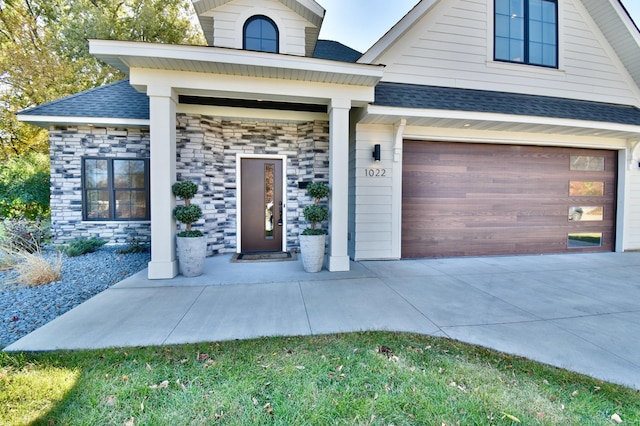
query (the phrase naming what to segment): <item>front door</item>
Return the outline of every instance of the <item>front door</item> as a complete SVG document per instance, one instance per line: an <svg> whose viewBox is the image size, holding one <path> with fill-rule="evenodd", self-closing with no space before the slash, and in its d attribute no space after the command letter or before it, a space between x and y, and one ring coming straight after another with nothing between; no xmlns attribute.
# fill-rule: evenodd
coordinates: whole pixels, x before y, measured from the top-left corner
<svg viewBox="0 0 640 426"><path fill-rule="evenodd" d="M246 158L241 160L241 252L282 251L283 233L283 199L282 195L283 173L281 159L250 159Z"/></svg>

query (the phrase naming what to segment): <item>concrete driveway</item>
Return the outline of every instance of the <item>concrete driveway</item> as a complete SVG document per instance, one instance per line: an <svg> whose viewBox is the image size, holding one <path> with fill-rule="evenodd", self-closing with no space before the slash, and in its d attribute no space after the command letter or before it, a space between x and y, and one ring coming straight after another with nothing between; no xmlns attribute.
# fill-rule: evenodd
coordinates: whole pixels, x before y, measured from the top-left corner
<svg viewBox="0 0 640 426"><path fill-rule="evenodd" d="M230 256L219 256L207 259L206 274L196 278L153 281L146 280L146 270L123 281L7 347L6 351L31 351L97 348L121 346L160 345L284 335L305 335L368 330L387 330L413 332L446 337L484 346L640 389L640 253L588 254L353 262L351 272L306 274L299 261L271 263L230 263Z"/></svg>

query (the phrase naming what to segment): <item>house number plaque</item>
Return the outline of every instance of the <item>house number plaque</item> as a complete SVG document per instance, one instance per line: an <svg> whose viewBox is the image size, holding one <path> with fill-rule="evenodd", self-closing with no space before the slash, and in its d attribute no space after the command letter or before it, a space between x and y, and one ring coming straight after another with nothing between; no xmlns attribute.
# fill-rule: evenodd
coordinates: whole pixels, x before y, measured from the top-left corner
<svg viewBox="0 0 640 426"><path fill-rule="evenodd" d="M365 175L367 177L387 177L387 169L364 169Z"/></svg>

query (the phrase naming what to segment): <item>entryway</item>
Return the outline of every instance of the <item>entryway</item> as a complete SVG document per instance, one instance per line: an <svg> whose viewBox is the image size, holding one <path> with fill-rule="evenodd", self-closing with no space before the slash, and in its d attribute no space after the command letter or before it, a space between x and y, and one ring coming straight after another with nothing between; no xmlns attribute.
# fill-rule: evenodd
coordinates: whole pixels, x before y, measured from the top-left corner
<svg viewBox="0 0 640 426"><path fill-rule="evenodd" d="M283 235L285 227L285 207L283 197L283 158L240 158L240 181L241 185L240 210L240 252L245 253L268 252L280 252L285 250L283 246Z"/></svg>

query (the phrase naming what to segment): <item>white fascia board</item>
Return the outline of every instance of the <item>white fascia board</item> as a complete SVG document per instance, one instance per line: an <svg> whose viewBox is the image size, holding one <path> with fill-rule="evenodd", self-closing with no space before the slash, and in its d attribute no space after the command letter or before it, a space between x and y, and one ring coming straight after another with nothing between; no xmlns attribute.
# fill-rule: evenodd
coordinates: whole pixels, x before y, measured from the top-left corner
<svg viewBox="0 0 640 426"><path fill-rule="evenodd" d="M318 73L318 81L322 82L321 74L365 77L368 85L375 86L384 75L384 66L342 62L291 55L276 54L243 50L202 46L175 45L151 43L104 40L89 40L91 54L123 71L128 74L130 67L128 60L137 58L191 61L195 63L213 63L234 66L244 66L248 71L269 68Z"/></svg>
<svg viewBox="0 0 640 426"><path fill-rule="evenodd" d="M64 116L54 116L34 115L18 114L17 118L20 122L24 122L43 127L48 127L51 125L85 125L117 127L148 127L151 121L147 119L105 118L107 117L86 117Z"/></svg>
<svg viewBox="0 0 640 426"><path fill-rule="evenodd" d="M364 64L374 64L382 54L395 43L395 41L401 37L415 25L422 17L426 13L436 4L441 0L422 0L384 35L368 50L363 55L357 62Z"/></svg>
<svg viewBox="0 0 640 426"><path fill-rule="evenodd" d="M298 3L315 14L319 17L324 17L326 11L325 10L321 5L314 0L297 0Z"/></svg>
<svg viewBox="0 0 640 426"><path fill-rule="evenodd" d="M424 118L451 119L470 122L478 121L502 123L547 125L550 126L580 128L607 131L623 132L636 135L640 134L640 126L605 122L591 121L559 118L491 113L446 110L418 109L392 107L369 105L367 108L367 115L387 116L410 119L413 118Z"/></svg>

